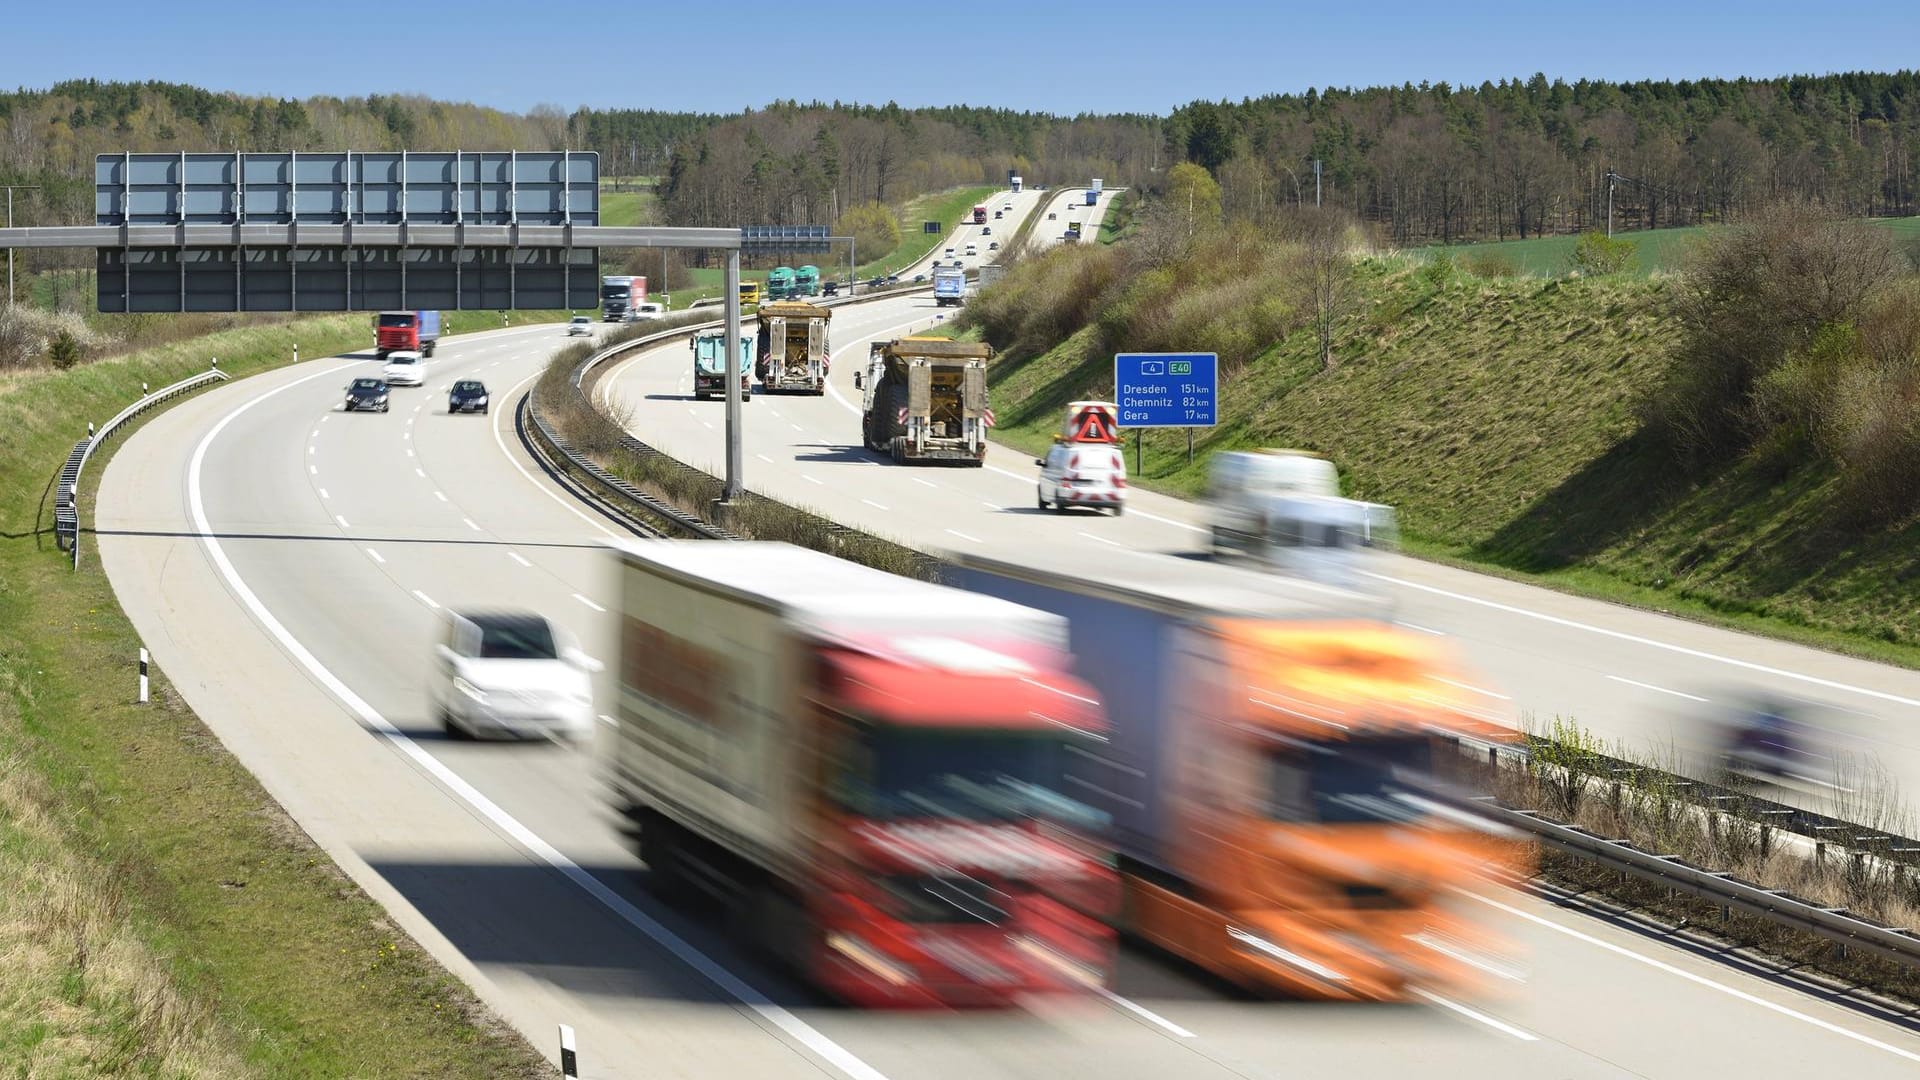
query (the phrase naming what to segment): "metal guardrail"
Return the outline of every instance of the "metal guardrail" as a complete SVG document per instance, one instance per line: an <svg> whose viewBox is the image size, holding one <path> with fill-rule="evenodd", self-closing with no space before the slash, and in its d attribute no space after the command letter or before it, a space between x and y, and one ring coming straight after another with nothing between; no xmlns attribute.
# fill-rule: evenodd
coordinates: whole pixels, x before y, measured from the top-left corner
<svg viewBox="0 0 1920 1080"><path fill-rule="evenodd" d="M80 551L77 494L82 472L95 447L116 432L122 424L157 404L211 383L229 380L229 376L216 367L155 391L148 392L96 429L90 428L89 436L77 443L61 470L55 507L56 541L70 546L74 570L79 567Z"/></svg>
<svg viewBox="0 0 1920 1080"><path fill-rule="evenodd" d="M1857 947L1902 964L1920 965L1920 938L1910 930L1890 926L1841 908L1824 906L1781 890L1770 889L1724 872L1709 870L1676 857L1647 852L1625 841L1610 839L1527 812L1501 806L1489 800L1476 800L1475 809L1496 822L1537 836L1543 844L1583 859L1798 930L1809 932L1848 947Z"/></svg>

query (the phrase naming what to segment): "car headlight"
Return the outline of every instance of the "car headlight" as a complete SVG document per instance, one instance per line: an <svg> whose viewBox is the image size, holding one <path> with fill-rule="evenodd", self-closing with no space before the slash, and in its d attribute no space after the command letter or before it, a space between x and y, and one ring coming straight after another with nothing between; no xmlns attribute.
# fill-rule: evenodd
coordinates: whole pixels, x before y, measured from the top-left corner
<svg viewBox="0 0 1920 1080"><path fill-rule="evenodd" d="M473 403L483 405L488 403L488 396L483 395L473 399Z"/></svg>
<svg viewBox="0 0 1920 1080"><path fill-rule="evenodd" d="M463 678L455 677L453 681L453 686L456 691L470 698L477 704L485 705L487 698L486 693L482 690Z"/></svg>

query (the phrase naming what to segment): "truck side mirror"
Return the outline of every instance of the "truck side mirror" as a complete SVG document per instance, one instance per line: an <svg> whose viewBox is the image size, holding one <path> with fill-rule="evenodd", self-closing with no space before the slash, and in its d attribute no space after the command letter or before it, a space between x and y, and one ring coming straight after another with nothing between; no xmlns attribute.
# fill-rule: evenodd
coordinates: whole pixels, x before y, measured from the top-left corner
<svg viewBox="0 0 1920 1080"><path fill-rule="evenodd" d="M1034 463L1037 466L1045 467L1046 462L1044 458L1037 458Z"/></svg>
<svg viewBox="0 0 1920 1080"><path fill-rule="evenodd" d="M855 372L853 380L854 388L857 390L863 389L863 374L859 372Z"/></svg>

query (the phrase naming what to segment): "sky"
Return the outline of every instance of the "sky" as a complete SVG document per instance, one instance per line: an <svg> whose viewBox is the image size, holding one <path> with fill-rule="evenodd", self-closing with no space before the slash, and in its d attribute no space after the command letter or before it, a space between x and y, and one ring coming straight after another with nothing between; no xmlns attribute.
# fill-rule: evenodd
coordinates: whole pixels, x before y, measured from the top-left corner
<svg viewBox="0 0 1920 1080"><path fill-rule="evenodd" d="M925 105L970 104L1049 112L1167 112L1180 104L1327 87L1448 81L1457 85L1531 75L1618 80L1782 75L1920 67L1920 1L1852 0L1846 4L1608 0L1604 3L1348 2L1237 4L1214 1L907 0L798 6L724 3L674 8L651 16L653 4L410 0L325 0L315 3L87 0L73 7L41 0L8 0L0 46L0 86L34 88L73 78L174 81L249 94L294 97L403 92L523 111L537 104L728 112L789 98Z"/></svg>

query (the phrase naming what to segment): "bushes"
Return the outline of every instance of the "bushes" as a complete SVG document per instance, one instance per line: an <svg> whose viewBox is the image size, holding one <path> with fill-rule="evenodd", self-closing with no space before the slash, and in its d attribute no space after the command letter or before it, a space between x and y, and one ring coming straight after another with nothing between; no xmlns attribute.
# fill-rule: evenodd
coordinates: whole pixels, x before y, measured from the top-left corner
<svg viewBox="0 0 1920 1080"><path fill-rule="evenodd" d="M1586 275L1604 275L1624 272L1632 269L1637 260L1635 244L1629 240L1612 238L1599 231L1588 231L1579 238L1568 260L1572 269Z"/></svg>
<svg viewBox="0 0 1920 1080"><path fill-rule="evenodd" d="M1499 279L1516 277L1519 271L1517 264L1509 257L1498 253L1473 251L1462 255L1459 260L1460 267L1468 273L1476 277L1486 279Z"/></svg>

